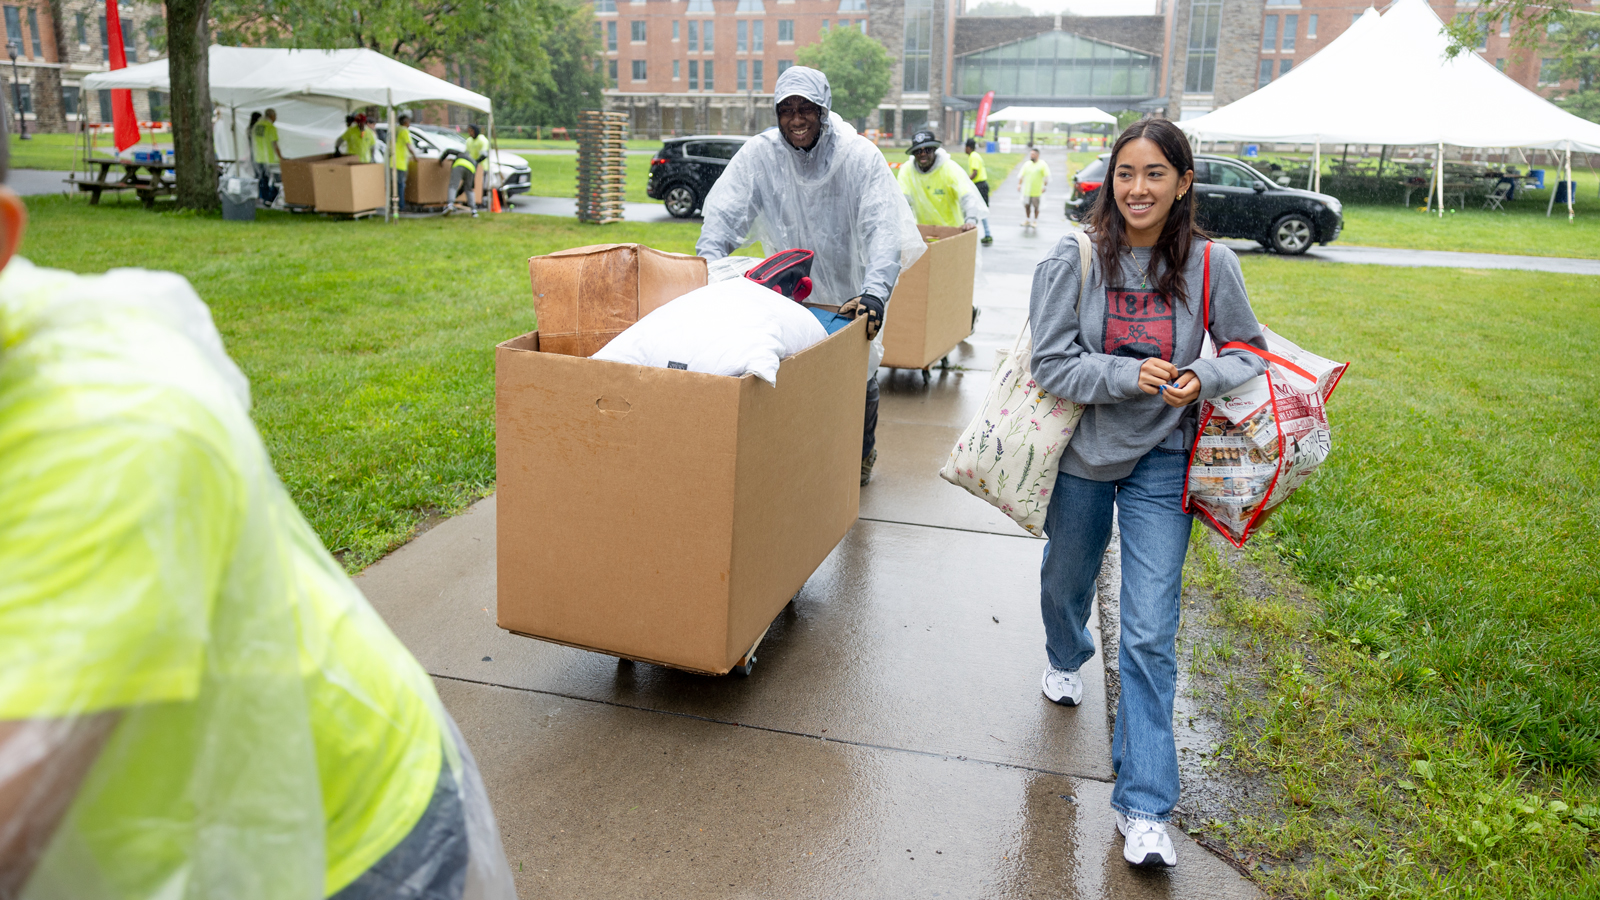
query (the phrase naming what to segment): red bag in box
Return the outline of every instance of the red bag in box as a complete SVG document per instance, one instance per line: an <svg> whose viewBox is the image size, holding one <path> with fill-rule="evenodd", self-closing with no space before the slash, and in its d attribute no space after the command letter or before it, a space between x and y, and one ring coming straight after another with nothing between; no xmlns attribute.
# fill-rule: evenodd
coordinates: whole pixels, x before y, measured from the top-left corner
<svg viewBox="0 0 1600 900"><path fill-rule="evenodd" d="M1227 343L1223 349L1245 349L1266 359L1268 371L1218 399L1201 403L1199 423L1185 483L1184 507L1199 515L1236 546L1242 546L1257 527L1319 467L1331 451L1331 429L1326 414L1326 402L1349 365L1326 360L1308 352L1262 326L1269 350L1262 351L1243 343Z"/></svg>

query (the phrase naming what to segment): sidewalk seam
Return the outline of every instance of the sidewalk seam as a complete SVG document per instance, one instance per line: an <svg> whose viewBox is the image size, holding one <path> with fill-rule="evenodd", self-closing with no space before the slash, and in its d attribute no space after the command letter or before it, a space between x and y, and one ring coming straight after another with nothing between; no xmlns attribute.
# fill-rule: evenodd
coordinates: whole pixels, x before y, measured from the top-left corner
<svg viewBox="0 0 1600 900"><path fill-rule="evenodd" d="M688 713L633 705L563 693L503 684L429 672L430 677L463 683L561 698L569 700L711 723L862 748L909 754L932 758L976 763L1106 784L1114 783L1114 778L1081 774L997 760L877 744L861 741L828 738L824 736L768 726L736 722Z"/></svg>

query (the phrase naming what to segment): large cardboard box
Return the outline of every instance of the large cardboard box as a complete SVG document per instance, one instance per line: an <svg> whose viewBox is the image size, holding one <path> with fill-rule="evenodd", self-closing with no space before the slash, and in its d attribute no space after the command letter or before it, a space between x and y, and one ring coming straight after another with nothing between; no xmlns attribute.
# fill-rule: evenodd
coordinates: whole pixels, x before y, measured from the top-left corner
<svg viewBox="0 0 1600 900"><path fill-rule="evenodd" d="M344 213L349 214L381 210L385 204L387 193L384 181L385 167L379 163L363 163L353 157L343 157L313 164L311 168L315 194L315 207L318 212Z"/></svg>
<svg viewBox="0 0 1600 900"><path fill-rule="evenodd" d="M405 199L408 205L429 206L439 206L448 203L448 185L450 169L449 161L440 159L424 158L413 158L409 164Z"/></svg>
<svg viewBox="0 0 1600 900"><path fill-rule="evenodd" d="M927 252L910 268L902 272L891 296L883 330L884 355L881 365L894 368L924 368L944 357L971 333L974 283L978 234L976 229L964 232L960 228L918 225L925 239L934 239L927 246Z"/></svg>
<svg viewBox="0 0 1600 900"><path fill-rule="evenodd" d="M653 309L708 283L707 264L703 258L660 251L638 244L611 244L580 247L529 259L529 270L543 352L588 357L603 347L613 338Z"/></svg>
<svg viewBox="0 0 1600 900"><path fill-rule="evenodd" d="M594 360L542 350L538 331L501 343L496 350L497 547L497 622L512 632L603 653L705 673L726 674L755 643L858 518L861 429L868 356L864 319L782 362L774 387L752 376L736 378Z"/></svg>
<svg viewBox="0 0 1600 900"><path fill-rule="evenodd" d="M340 159L354 159L354 157L336 157L332 154L321 154L312 156L297 158L285 158L280 161L280 169L284 204L298 206L315 206L315 192L311 168L316 163Z"/></svg>

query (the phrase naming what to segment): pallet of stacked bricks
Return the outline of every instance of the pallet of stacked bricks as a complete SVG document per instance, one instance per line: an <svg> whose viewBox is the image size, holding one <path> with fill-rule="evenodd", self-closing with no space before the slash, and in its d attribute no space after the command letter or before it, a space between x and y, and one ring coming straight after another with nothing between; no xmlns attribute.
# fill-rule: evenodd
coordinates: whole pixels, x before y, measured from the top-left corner
<svg viewBox="0 0 1600 900"><path fill-rule="evenodd" d="M622 221L625 180L625 135L627 124L627 113L590 110L579 112L577 192L579 221L604 224Z"/></svg>

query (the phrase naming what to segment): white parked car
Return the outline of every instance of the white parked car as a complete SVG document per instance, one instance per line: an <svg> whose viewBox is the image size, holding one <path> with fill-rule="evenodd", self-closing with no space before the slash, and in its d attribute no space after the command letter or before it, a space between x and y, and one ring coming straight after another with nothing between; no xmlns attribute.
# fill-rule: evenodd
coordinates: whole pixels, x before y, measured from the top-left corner
<svg viewBox="0 0 1600 900"><path fill-rule="evenodd" d="M526 159L515 153L491 150L490 157L493 165L486 175L486 186L491 188L500 187L502 198L528 192L531 186L531 171ZM466 139L452 130L438 126L413 124L410 128L412 156L420 158L440 158L447 148L465 153ZM375 126L379 140L378 161L386 159L388 135L386 123Z"/></svg>

